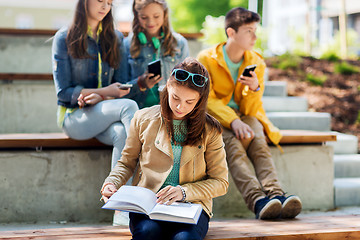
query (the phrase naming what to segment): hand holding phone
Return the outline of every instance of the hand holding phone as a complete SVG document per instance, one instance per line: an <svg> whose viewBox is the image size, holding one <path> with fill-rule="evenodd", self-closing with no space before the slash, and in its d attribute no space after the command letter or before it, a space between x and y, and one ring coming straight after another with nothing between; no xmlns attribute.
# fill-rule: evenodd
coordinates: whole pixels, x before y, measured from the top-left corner
<svg viewBox="0 0 360 240"><path fill-rule="evenodd" d="M148 73L153 73L154 75L155 76L159 75L161 78L161 61L159 60L155 60L155 61L148 63Z"/></svg>
<svg viewBox="0 0 360 240"><path fill-rule="evenodd" d="M256 64L252 65L246 66L242 74L243 76L248 77L252 77L252 74L251 76L250 71L254 71L255 70L257 65Z"/></svg>

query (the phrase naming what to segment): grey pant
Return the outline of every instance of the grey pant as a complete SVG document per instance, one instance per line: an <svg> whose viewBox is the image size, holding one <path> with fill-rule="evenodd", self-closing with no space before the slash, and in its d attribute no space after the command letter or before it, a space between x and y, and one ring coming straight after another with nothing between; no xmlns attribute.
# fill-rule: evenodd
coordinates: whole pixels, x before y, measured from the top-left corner
<svg viewBox="0 0 360 240"><path fill-rule="evenodd" d="M96 137L102 143L113 146L111 168L113 168L121 157L121 153L125 145L126 138L129 131L131 119L133 118L134 114L138 109L138 107L135 101L128 99L113 99L99 102L96 105L78 109L69 115L65 116L63 128L64 132L71 138L79 140L84 140Z"/></svg>

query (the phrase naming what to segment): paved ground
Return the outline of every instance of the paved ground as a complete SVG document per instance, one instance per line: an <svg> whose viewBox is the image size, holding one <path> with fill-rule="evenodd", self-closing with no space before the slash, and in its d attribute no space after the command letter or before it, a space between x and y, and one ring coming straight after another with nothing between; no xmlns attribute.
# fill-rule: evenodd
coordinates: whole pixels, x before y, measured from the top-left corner
<svg viewBox="0 0 360 240"><path fill-rule="evenodd" d="M35 223L37 224L31 223L26 223L18 224L20 223L6 224L0 224L0 231L10 231L36 229L60 228L78 227L101 226L109 226L111 223L70 223L63 221L65 222L49 222ZM347 207L336 209L332 211L303 211L298 217L313 216L326 216L347 215L360 214L360 206L356 207ZM0 235L1 237L1 232Z"/></svg>

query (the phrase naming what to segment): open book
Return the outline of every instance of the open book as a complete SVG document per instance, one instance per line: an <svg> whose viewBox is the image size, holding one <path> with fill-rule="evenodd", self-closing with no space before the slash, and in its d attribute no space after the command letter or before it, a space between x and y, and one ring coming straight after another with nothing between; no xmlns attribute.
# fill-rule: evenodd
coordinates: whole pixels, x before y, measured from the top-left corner
<svg viewBox="0 0 360 240"><path fill-rule="evenodd" d="M103 209L119 210L146 214L151 218L149 219L186 223L197 224L199 218L202 211L202 207L200 204L196 204L176 202L170 205L156 203L157 198L155 193L148 189L141 187L124 185L115 193L109 198L108 202L104 204Z"/></svg>

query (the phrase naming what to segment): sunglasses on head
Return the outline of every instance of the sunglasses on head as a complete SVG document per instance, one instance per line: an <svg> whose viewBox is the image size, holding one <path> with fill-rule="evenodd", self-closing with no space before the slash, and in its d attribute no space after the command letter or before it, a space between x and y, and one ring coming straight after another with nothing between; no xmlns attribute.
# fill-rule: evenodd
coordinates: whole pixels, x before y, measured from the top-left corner
<svg viewBox="0 0 360 240"><path fill-rule="evenodd" d="M191 73L185 70L181 69L174 69L171 74L172 75L174 75L175 79L179 81L184 81L188 80L189 77L191 77L193 83L198 87L203 87L208 80L208 78L202 75L198 74Z"/></svg>

